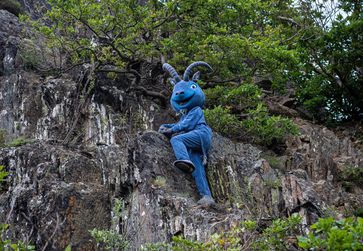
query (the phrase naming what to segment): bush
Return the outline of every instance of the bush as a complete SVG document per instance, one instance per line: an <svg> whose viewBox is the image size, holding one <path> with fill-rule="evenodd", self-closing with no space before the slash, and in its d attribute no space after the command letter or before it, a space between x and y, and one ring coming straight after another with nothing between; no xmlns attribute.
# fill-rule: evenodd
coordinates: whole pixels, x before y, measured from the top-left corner
<svg viewBox="0 0 363 251"><path fill-rule="evenodd" d="M113 230L102 230L94 229L90 231L91 236L95 239L97 243L102 245L104 246L106 250L127 250L128 246L128 243L124 236L119 234L117 231Z"/></svg>
<svg viewBox="0 0 363 251"><path fill-rule="evenodd" d="M208 124L215 130L221 133L221 134L236 137L242 134L243 129L241 123L235 115L231 114L229 110L226 108L221 107L223 106L218 106L213 109L206 109L205 112L205 117Z"/></svg>
<svg viewBox="0 0 363 251"><path fill-rule="evenodd" d="M253 84L243 84L236 88L228 85L226 86L217 86L211 89L207 89L204 91L207 97L207 104L209 108L215 107L220 105L224 106L233 107L234 110L242 111L248 108L256 107L259 102L261 102L261 95L262 93L259 87Z"/></svg>
<svg viewBox="0 0 363 251"><path fill-rule="evenodd" d="M314 224L310 228L310 233L306 236L301 236L302 231L301 226L301 217L298 215L294 215L288 218L283 218L274 220L271 225L261 231L258 226L257 222L249 220L243 222L238 226L228 231L219 234L215 234L211 236L210 240L203 242L188 240L179 236L173 237L171 243L156 243L147 245L143 250L156 251L180 251L184 250L195 251L199 251L203 250L207 251L226 250L232 251L243 250L269 251L272 250L286 251L291 250L354 250L363 250L363 218L348 218L337 221L332 218L321 218Z"/></svg>
<svg viewBox="0 0 363 251"><path fill-rule="evenodd" d="M101 230L94 228L96 229L91 230L90 233L93 238L94 238L101 249L103 248L107 250L128 250L129 246L129 243L126 236L126 233L122 234L121 234L114 230ZM113 225L116 225L118 220L122 217L122 212L124 207L124 203L122 200L116 199L114 201L114 205L112 210L113 216L114 214L113 221Z"/></svg>
<svg viewBox="0 0 363 251"><path fill-rule="evenodd" d="M161 243L149 244L143 249L150 251L181 251L185 250L194 251L208 251L227 250L231 251L246 250L289 250L290 244L286 241L291 235L295 235L300 232L299 227L301 220L300 216L294 216L284 219L277 219L261 233L257 232L258 225L256 221L247 220L241 223L240 225L222 233L212 235L208 241L204 242L189 240L179 236L173 236L171 243Z"/></svg>
<svg viewBox="0 0 363 251"><path fill-rule="evenodd" d="M22 13L22 7L20 3L16 0L1 0L0 3L0 9L3 9L8 11L13 14L17 16L21 13Z"/></svg>
<svg viewBox="0 0 363 251"><path fill-rule="evenodd" d="M267 109L261 102L256 109L252 109L248 111L248 118L244 120L239 120L237 116L231 113L229 109L221 106L218 106L213 109L205 109L205 117L208 124L216 131L226 136L234 138L248 138L251 142L264 145L269 145L276 142L282 142L287 135L298 135L298 128L290 119L279 116L269 116Z"/></svg>
<svg viewBox="0 0 363 251"><path fill-rule="evenodd" d="M307 237L302 236L298 237L298 241L299 247L308 250L363 250L363 218L348 218L336 221L331 217L327 218L321 218L314 224L310 227L311 231Z"/></svg>
<svg viewBox="0 0 363 251"><path fill-rule="evenodd" d="M252 250L260 250L264 251L277 250L291 250L291 246L295 245L294 241L290 241L296 239L296 235L300 234L301 230L300 229L301 217L298 215L294 215L290 217L283 219L278 219L274 220L270 226L263 230L262 234L254 240L251 244Z"/></svg>
<svg viewBox="0 0 363 251"><path fill-rule="evenodd" d="M243 125L246 130L251 137L253 142L265 145L270 145L274 142L281 142L286 135L298 135L298 128L290 119L279 116L269 116L266 106L261 103L257 105L256 109L249 110L249 118L243 121Z"/></svg>
<svg viewBox="0 0 363 251"><path fill-rule="evenodd" d="M227 85L226 87L219 86L205 91L207 97L208 107L205 112L207 123L215 130L226 136L241 139L247 139L254 143L265 145L269 145L282 142L287 135L294 135L298 134L298 128L290 119L279 116L270 116L266 106L261 98L262 92L260 88L253 84L244 84L236 88Z"/></svg>
<svg viewBox="0 0 363 251"><path fill-rule="evenodd" d="M28 42L28 40L24 40L27 42L23 42L20 46L19 51L19 55L21 59L25 70L36 70L40 61L39 56L37 55L39 55L33 42Z"/></svg>
<svg viewBox="0 0 363 251"><path fill-rule="evenodd" d="M0 250L4 250L25 251L35 251L35 247L31 245L25 244L25 243L21 241L13 242L9 239L3 239L3 237L4 233L8 230L9 226L8 224L0 224Z"/></svg>
<svg viewBox="0 0 363 251"><path fill-rule="evenodd" d="M244 84L236 88L232 89L228 91L227 95L222 96L221 101L224 105L231 105L237 108L237 110L243 111L244 110L250 108L255 108L261 101L261 97L262 93L260 88L257 86L253 84Z"/></svg>
<svg viewBox="0 0 363 251"><path fill-rule="evenodd" d="M345 168L340 172L338 176L338 180L341 181L344 187L349 188L353 187L355 185L359 185L357 186L363 187L363 167L359 167L345 166Z"/></svg>

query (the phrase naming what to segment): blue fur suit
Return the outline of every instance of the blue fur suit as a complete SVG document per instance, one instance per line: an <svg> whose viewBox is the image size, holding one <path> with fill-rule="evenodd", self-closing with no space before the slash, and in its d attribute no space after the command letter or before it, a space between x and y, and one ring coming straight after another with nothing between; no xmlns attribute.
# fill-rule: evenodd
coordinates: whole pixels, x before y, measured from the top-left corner
<svg viewBox="0 0 363 251"><path fill-rule="evenodd" d="M195 169L192 174L194 178L200 195L202 196L206 195L211 196L211 194L204 167L206 158L211 145L212 133L211 129L207 125L205 121L203 112L200 107L193 107L187 114L183 115L177 124L166 124L163 126L171 128L173 133L181 133L172 137L170 141L174 151L177 160L189 160L194 163Z"/></svg>
<svg viewBox="0 0 363 251"><path fill-rule="evenodd" d="M171 76L170 82L174 85L172 96L170 102L173 109L177 112L182 115L178 123L172 124L164 124L160 126L159 132L171 137L170 141L177 160L174 163L175 166L184 171L183 166L190 166L192 174L195 180L199 194L208 201L198 201L204 203L214 203L206 176L205 168L208 152L211 146L212 132L206 123L202 108L205 101L205 96L202 90L196 82L199 77L199 72L194 74L192 80L188 79L194 67L203 66L212 69L207 63L199 61L192 64L186 69L182 81L173 67L168 64L164 64L163 68L169 72Z"/></svg>

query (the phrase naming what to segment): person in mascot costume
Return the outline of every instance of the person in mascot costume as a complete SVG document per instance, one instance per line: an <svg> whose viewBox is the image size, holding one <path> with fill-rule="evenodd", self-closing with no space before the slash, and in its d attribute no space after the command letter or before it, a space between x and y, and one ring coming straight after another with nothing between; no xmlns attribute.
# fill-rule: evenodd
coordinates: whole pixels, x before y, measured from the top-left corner
<svg viewBox="0 0 363 251"><path fill-rule="evenodd" d="M170 141L177 160L174 162L174 166L185 172L192 173L196 183L198 191L202 198L197 203L202 205L214 203L206 176L205 170L205 166L207 162L207 157L211 144L212 136L212 132L209 126L205 123L204 114L202 108L205 101L205 96L201 88L196 83L200 76L200 72L196 72L193 76L191 81L189 78L192 72L193 68L200 66L206 67L210 70L213 70L206 62L198 61L189 65L185 71L182 80L173 67L167 63L163 64L163 69L169 72L171 76L170 81L174 87L170 102L172 107L181 117L178 123L172 124L162 124L158 131L171 138Z"/></svg>

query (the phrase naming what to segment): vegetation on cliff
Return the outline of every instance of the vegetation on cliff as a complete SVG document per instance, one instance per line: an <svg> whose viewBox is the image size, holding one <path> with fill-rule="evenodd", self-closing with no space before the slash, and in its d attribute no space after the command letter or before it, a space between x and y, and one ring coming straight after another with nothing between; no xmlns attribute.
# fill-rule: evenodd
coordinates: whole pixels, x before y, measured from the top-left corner
<svg viewBox="0 0 363 251"><path fill-rule="evenodd" d="M361 250L363 247L362 241L363 235L363 218L348 218L337 221L330 217L321 219L310 227L309 234L302 235L301 219L298 215L294 215L286 219L277 219L268 227L262 230L259 227L254 221L248 221L242 222L240 226L237 226L229 231L222 233L213 235L209 241L204 243L200 242L187 240L181 237L173 237L171 244L166 243L150 244L143 250L157 251L168 250L177 251L189 250L192 251L209 251L226 250L230 251L245 250L267 251L274 250L284 251L293 250L326 250L330 251L337 250Z"/></svg>
<svg viewBox="0 0 363 251"><path fill-rule="evenodd" d="M11 187L0 186L2 218L0 228L2 245L26 245L8 238L31 241L36 247L60 249L99 244L99 248L112 249L138 248L148 241L172 238L171 243L150 245L149 249L184 250L240 250L252 248L258 250L319 249L323 250L346 249L358 250L362 248L362 219L357 217L338 220L317 218L332 215L340 219L351 215L361 216L362 161L361 154L347 139L341 141L326 128L295 118L302 136L284 140L287 134L298 134L298 129L291 118L301 115L318 122L335 123L360 120L362 115L362 0L313 1L191 0L152 1L128 0L48 0L51 6L40 20L29 20L42 35L25 28L27 39L1 40L6 48L0 55L14 60L8 63L21 64L27 72L16 72L18 65L9 71L0 71L2 93L0 102L3 118L9 118L0 134L0 164L5 166L6 172L0 171L0 182L5 176ZM195 207L194 192L169 166L173 157L168 141L155 132L148 132L138 137L135 132L154 127L167 116L166 74L162 79L161 62L167 61L181 70L193 60L208 61L215 71L199 83L206 91L208 101L205 112L209 125L225 136L270 147L261 158L260 149L230 141L216 134L218 152L211 153L207 172L216 198L223 208L207 210ZM112 197L125 199L125 217L120 218L119 209L110 214ZM277 218L299 212L305 223L318 222L310 227L310 235L305 235L299 218ZM269 150L282 142L289 148L281 156ZM76 70L77 81L65 81L59 74ZM39 140L34 142L18 134L26 133ZM217 231L229 228L242 220L242 224L222 233ZM137 226L146 218L150 221L142 228ZM340 212L325 214L322 209ZM132 226L128 233L122 226ZM192 241L197 237L206 242ZM128 124L137 129L127 130ZM74 229L79 235L73 238ZM281 106L274 110L274 103ZM49 48L42 47L45 41Z"/></svg>
<svg viewBox="0 0 363 251"><path fill-rule="evenodd" d="M283 93L292 88L296 90L296 106L303 106L316 120L327 121L360 120L363 106L362 61L362 24L361 1L342 0L338 1L255 1L251 0L245 1L234 0L222 1L183 0L163 1L108 0L95 2L90 0L76 1L50 0L52 7L35 25L48 39L50 47L60 48L62 56L72 65L91 63L95 72L111 72L119 74L134 74L137 79L142 77L135 67L137 63L145 60L156 63L163 59L182 69L192 60L202 60L211 64L215 70L207 82L208 86L231 86L238 89L242 85L253 82L265 82L275 91ZM234 106L233 101L227 101L223 107ZM240 113L230 109L226 113L234 113L240 118Z"/></svg>

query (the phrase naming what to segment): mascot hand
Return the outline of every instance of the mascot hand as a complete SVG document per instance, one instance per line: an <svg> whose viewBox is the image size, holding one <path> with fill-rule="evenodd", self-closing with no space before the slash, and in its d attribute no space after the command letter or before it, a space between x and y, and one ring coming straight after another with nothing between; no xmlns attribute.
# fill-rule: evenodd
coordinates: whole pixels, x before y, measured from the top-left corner
<svg viewBox="0 0 363 251"><path fill-rule="evenodd" d="M171 136L172 135L172 131L171 128L167 128L163 126L161 126L158 131L158 132L163 134L167 136Z"/></svg>

